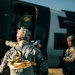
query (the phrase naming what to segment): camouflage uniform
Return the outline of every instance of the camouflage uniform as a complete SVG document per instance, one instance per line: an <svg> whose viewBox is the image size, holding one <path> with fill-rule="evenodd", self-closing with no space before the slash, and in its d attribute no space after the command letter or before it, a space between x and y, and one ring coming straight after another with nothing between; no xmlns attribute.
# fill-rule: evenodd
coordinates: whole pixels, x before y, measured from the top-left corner
<svg viewBox="0 0 75 75"><path fill-rule="evenodd" d="M75 61L75 47L72 47L70 50L69 47L66 51L65 58L64 56L64 61L68 62L72 62Z"/></svg>
<svg viewBox="0 0 75 75"><path fill-rule="evenodd" d="M42 55L40 50L27 42L23 42L19 44L15 44L17 45L15 46L8 51L6 53L1 64L0 71L1 73L5 67L5 66L9 66L10 70L10 75L41 75L46 71L48 70L47 62L45 60Z"/></svg>

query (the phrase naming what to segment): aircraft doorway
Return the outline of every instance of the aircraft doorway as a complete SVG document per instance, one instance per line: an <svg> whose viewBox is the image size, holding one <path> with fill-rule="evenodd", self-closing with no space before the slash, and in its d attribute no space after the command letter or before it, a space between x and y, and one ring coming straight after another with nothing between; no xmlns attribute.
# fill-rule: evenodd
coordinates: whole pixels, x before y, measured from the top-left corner
<svg viewBox="0 0 75 75"><path fill-rule="evenodd" d="M15 1L14 3L13 1L13 11L12 16L13 14L12 19L12 23L10 29L11 31L9 32L11 32L9 36L11 37L11 40L16 41L16 33L18 28L22 26L26 26L24 27L28 29L31 31L32 35L31 41L32 40L36 41L37 40L41 40L41 44L43 45L42 50L41 48L42 54L43 52L47 59L47 51L46 51L48 40L49 31L50 23L50 9L49 8L38 5L28 3L19 1ZM27 22L25 22L25 17L28 16L30 17L30 20ZM28 18L27 19L28 21Z"/></svg>
<svg viewBox="0 0 75 75"><path fill-rule="evenodd" d="M16 41L16 35L17 29L21 27L22 26L23 26L31 31L32 35L32 39L33 37L34 30L36 18L36 11L35 7L30 6L19 3L16 3L14 6L13 10L12 21L11 29L9 30L11 30L10 33L11 31L10 36L13 41Z"/></svg>

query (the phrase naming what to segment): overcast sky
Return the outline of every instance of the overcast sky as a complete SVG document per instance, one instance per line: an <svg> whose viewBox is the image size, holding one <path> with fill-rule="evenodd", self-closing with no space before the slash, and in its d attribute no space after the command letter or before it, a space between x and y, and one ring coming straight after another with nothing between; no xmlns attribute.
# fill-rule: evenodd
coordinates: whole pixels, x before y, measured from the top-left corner
<svg viewBox="0 0 75 75"><path fill-rule="evenodd" d="M75 11L75 0L24 0L22 1L30 2L36 4L41 5L44 6L42 5L49 7L53 9L60 10L64 10Z"/></svg>

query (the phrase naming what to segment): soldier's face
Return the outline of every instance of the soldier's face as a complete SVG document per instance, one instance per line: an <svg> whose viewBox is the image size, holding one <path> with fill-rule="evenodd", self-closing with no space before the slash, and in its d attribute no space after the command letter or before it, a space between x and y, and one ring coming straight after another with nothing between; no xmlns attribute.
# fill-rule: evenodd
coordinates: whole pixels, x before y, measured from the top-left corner
<svg viewBox="0 0 75 75"><path fill-rule="evenodd" d="M18 37L17 40L17 42L20 42L21 41Z"/></svg>
<svg viewBox="0 0 75 75"><path fill-rule="evenodd" d="M16 37L17 35L17 40L18 42L22 40L19 39L19 37L20 36L18 32L17 34Z"/></svg>
<svg viewBox="0 0 75 75"><path fill-rule="evenodd" d="M67 41L67 43L69 47L73 46L73 42L71 41Z"/></svg>
<svg viewBox="0 0 75 75"><path fill-rule="evenodd" d="M16 33L18 34L16 35L17 37L17 41L19 42L20 40L21 42L20 37L24 36L22 32L20 31Z"/></svg>

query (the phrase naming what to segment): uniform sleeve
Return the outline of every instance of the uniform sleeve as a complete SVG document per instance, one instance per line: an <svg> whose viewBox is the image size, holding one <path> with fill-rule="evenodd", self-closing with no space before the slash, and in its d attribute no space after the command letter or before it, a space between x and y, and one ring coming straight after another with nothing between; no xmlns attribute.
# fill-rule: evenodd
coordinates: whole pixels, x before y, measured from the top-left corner
<svg viewBox="0 0 75 75"><path fill-rule="evenodd" d="M75 61L75 49L69 56L65 56L63 60L67 62L71 62Z"/></svg>
<svg viewBox="0 0 75 75"><path fill-rule="evenodd" d="M65 55L66 56L68 56L69 50L70 49L67 49Z"/></svg>
<svg viewBox="0 0 75 75"><path fill-rule="evenodd" d="M7 65L7 62L9 51L5 53L4 57L1 62L0 69L0 73L2 73L4 69Z"/></svg>
<svg viewBox="0 0 75 75"><path fill-rule="evenodd" d="M43 72L44 74L47 70L48 72L48 66L47 62L44 58L40 50L37 49L36 54L36 60L38 71L39 72L43 75Z"/></svg>

